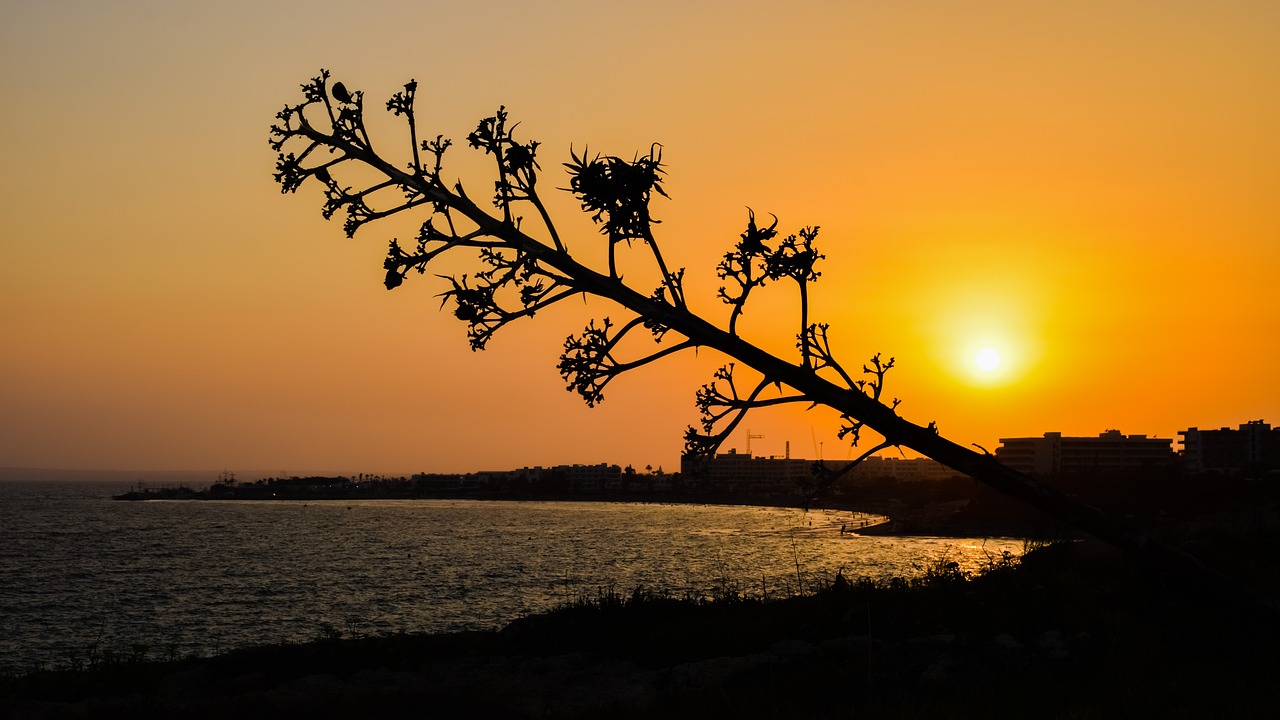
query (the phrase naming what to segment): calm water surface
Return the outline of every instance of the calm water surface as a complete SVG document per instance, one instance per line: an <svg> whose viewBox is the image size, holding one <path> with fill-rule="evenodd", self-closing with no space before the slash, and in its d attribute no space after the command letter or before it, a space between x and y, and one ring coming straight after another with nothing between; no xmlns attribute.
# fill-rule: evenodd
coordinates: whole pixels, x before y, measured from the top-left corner
<svg viewBox="0 0 1280 720"><path fill-rule="evenodd" d="M679 593L710 594L726 586L758 595L787 593L827 579L840 569L848 576L914 575L943 558L975 570L1000 550L1022 551L1021 541L1009 539L878 538L839 533L842 523L854 527L867 517L844 511L619 503L567 503L404 500L304 502L257 501L111 501L110 495L125 490L119 483L0 482L0 671L25 670L39 663L57 667L94 646L122 652L134 643L148 643L151 655L207 653L255 644L308 640L337 631L344 635L498 628L511 620L611 586L627 592L638 586Z"/></svg>

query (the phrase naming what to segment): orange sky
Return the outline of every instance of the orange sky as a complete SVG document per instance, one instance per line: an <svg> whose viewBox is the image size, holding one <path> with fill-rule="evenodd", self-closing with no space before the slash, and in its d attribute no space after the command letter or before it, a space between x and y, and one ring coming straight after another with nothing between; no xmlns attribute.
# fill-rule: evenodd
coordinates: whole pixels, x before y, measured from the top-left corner
<svg viewBox="0 0 1280 720"><path fill-rule="evenodd" d="M1272 2L652 2L426 2L306 3L16 2L0 8L0 148L6 163L0 178L0 466L282 472L463 471L582 461L677 467L683 427L696 420L692 394L721 360L691 356L614 382L595 411L565 391L554 365L565 335L610 309L570 304L499 335L484 354L467 350L462 323L436 310L439 287L423 280L386 292L380 265L392 227L369 226L353 241L319 217L319 191L280 196L266 133L274 114L320 66L379 103L412 77L419 80L422 123L457 140L504 102L526 136L542 140L546 172L555 173L571 144L625 156L663 142L671 200L655 204L668 261L689 267L688 293L716 314L714 264L740 233L748 207L780 217L780 230L822 225L823 277L816 290L814 320L832 322L837 349L853 366L876 351L899 358L887 392L903 399L902 414L964 444L1047 431L1092 435L1109 428L1176 438L1177 429L1279 420L1280 139L1280 4ZM756 453L843 456L830 414L779 411L750 418ZM793 346L792 298L780 289L746 316L751 336L783 353ZM557 202L561 229L576 247L599 247L597 232L566 195ZM459 146L449 166L475 189L491 183ZM1002 352L1003 366L988 376L973 371L973 354L985 346Z"/></svg>

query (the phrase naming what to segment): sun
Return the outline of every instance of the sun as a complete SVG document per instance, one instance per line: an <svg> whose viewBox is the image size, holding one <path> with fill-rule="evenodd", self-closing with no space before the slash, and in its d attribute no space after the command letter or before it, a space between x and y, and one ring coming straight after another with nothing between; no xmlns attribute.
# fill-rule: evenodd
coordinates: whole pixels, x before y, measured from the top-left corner
<svg viewBox="0 0 1280 720"><path fill-rule="evenodd" d="M996 337L991 333L985 333L986 337L975 338L954 350L954 370L970 384L989 388L1006 385L1017 380L1021 376L1025 353L1014 343L1003 337Z"/></svg>
<svg viewBox="0 0 1280 720"><path fill-rule="evenodd" d="M1000 369L1002 362L1002 358L999 351L991 347L983 347L976 352L974 356L973 361L979 371L986 373L993 373Z"/></svg>

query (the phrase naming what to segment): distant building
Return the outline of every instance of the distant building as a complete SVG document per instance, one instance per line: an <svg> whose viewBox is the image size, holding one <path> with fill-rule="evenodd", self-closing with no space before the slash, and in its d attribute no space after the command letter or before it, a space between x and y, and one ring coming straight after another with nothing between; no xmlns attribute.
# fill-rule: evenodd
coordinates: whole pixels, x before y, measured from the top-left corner
<svg viewBox="0 0 1280 720"><path fill-rule="evenodd" d="M725 453L717 454L711 458L682 458L681 477L704 488L751 494L784 494L793 493L812 486L815 481L813 460L785 457L758 457L732 449ZM871 456L841 478L842 483L864 479L868 480L883 479L905 482L943 480L960 475L955 471L929 458L904 458ZM825 460L821 464L833 472L840 472L849 461Z"/></svg>
<svg viewBox="0 0 1280 720"><path fill-rule="evenodd" d="M1178 433L1182 437L1184 470L1190 473L1227 473L1243 471L1266 471L1280 468L1280 428L1273 428L1261 419L1240 425L1238 429L1224 428L1216 430L1203 430L1193 427Z"/></svg>
<svg viewBox="0 0 1280 720"><path fill-rule="evenodd" d="M1154 438L1139 434L1125 436L1117 430L1108 430L1095 437L1065 437L1059 432L1046 432L1043 437L1002 438L995 454L999 461L1012 468L1028 474L1047 475L1116 471L1173 464L1175 460L1171 439Z"/></svg>
<svg viewBox="0 0 1280 720"><path fill-rule="evenodd" d="M755 494L794 493L804 486L812 483L812 462L804 459L769 457L754 457L749 453L739 453L735 448L726 453L717 454L713 457L699 457L683 456L681 462L681 476L689 483L710 489Z"/></svg>
<svg viewBox="0 0 1280 720"><path fill-rule="evenodd" d="M880 479L888 479L904 482L933 481L943 480L963 475L957 471L943 464L928 458L912 458L884 457L876 455L867 458L845 476L850 480L863 479L871 480ZM837 472L847 465L847 461L824 460L823 464L827 469Z"/></svg>
<svg viewBox="0 0 1280 720"><path fill-rule="evenodd" d="M622 468L615 464L600 463L592 465L564 465L554 466L553 471L568 481L568 486L573 492L583 494L597 494L607 490L615 491L621 489Z"/></svg>

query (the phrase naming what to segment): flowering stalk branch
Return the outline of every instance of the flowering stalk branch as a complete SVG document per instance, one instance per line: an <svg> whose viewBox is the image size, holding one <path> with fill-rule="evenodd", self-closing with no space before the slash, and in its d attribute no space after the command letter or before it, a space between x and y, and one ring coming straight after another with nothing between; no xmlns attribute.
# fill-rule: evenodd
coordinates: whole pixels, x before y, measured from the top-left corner
<svg viewBox="0 0 1280 720"><path fill-rule="evenodd" d="M470 275L444 277L451 285L440 297L455 304L455 315L468 323L471 347L479 351L500 327L579 294L607 301L633 317L614 335L608 318L566 341L559 372L590 406L603 400L602 389L615 377L686 349L707 347L758 373L761 380L744 399L732 385L732 364L716 374L730 386L728 396L711 385L698 392L704 433L688 428L685 451L695 455L712 455L750 410L798 401L834 408L845 421L838 434L856 443L865 427L884 438L854 463L888 447L907 447L1039 508L1056 519L1123 548L1153 566L1208 581L1209 577L1197 561L993 459L941 437L935 424L915 425L897 414L898 400L882 403L885 378L895 363L876 354L862 370L869 378L856 380L837 363L827 341L827 325L810 323L808 286L819 279L816 225L778 240L777 219L767 228L757 226L753 211L736 247L718 264L719 296L731 308L725 328L691 312L685 300L683 268L670 271L660 250L649 205L654 195L665 196L660 144L629 162L613 156L570 155L568 188L607 239L607 272L597 272L570 253L536 192L538 142L517 140L502 107L467 136L468 145L493 156L496 175L491 211L474 203L459 182L449 186L442 178L443 159L452 144L442 136L419 142L414 103L417 84L411 81L387 103L387 110L406 120L412 157L397 163L376 152L365 127L363 96L321 74L302 86L303 102L281 109L271 130L271 147L278 153L275 178L287 194L313 178L325 188L324 217L345 211L344 230L349 237L369 222L413 210L430 210L409 253L393 238L384 264L388 289L401 285L411 269L422 275L433 259L452 249L469 248L483 267ZM797 360L778 357L741 338L737 328L749 296L769 282L785 278L795 281L801 304ZM618 267L617 244L639 240L648 246L661 277L659 288L646 294L625 283ZM663 348L631 361L616 358L621 338L642 324ZM356 168L381 179L356 191L339 183L339 177ZM532 206L546 240L523 230L521 212ZM769 385L789 390L777 400L758 399Z"/></svg>

